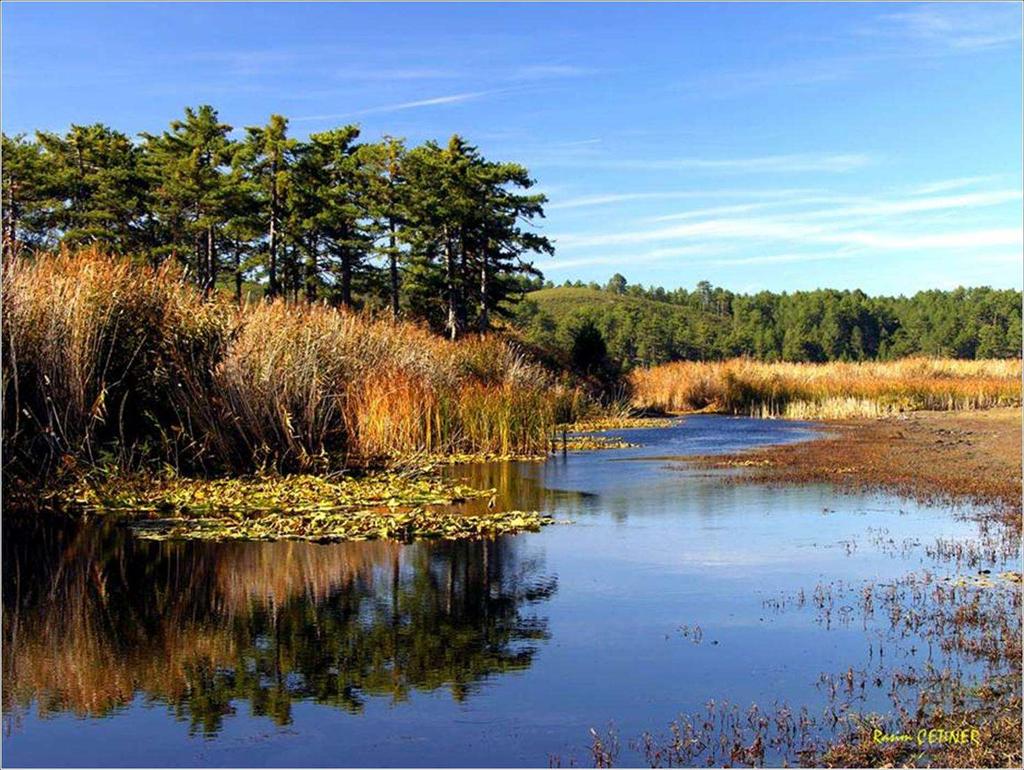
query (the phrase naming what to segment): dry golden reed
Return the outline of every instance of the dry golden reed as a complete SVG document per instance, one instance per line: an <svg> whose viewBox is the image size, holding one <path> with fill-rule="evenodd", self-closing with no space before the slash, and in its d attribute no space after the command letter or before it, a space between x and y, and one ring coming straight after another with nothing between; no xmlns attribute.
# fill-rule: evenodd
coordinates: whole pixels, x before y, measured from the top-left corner
<svg viewBox="0 0 1024 770"><path fill-rule="evenodd" d="M828 418L870 417L898 412L922 410L962 410L1021 405L1021 360L960 360L909 358L891 362L775 363L762 363L742 358L723 362L678 362L633 372L631 376L635 406L677 412L704 410L763 417Z"/></svg>
<svg viewBox="0 0 1024 770"><path fill-rule="evenodd" d="M251 303L239 308L222 296L202 297L172 266L155 269L92 251L77 251L8 262L3 275L3 342L4 440L7 459L28 472L82 462L112 462L122 467L156 461L187 469L244 471L270 467L287 470L333 467L419 453L530 454L544 451L555 424L576 418L580 399L569 389L559 386L510 342L498 336L450 342L415 324L382 320L320 304Z"/></svg>

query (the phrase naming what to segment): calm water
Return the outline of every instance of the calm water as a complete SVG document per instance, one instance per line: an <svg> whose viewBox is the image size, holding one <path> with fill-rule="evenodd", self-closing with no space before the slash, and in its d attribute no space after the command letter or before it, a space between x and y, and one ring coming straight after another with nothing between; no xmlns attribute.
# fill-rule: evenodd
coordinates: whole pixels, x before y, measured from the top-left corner
<svg viewBox="0 0 1024 770"><path fill-rule="evenodd" d="M784 702L818 712L830 701L821 676L877 664L878 630L839 597L828 612L810 605L787 609L801 590L809 598L820 585L854 587L892 580L918 569L951 575L958 567L928 554L937 539L965 542L977 537L977 526L949 512L879 495L841 495L825 486L775 488L731 483L724 474L689 470L671 457L805 439L811 427L798 423L694 415L669 428L617 432L642 448L567 455L542 464L496 464L456 470L477 483L498 488L503 507L546 509L568 523L535 533L477 543L157 543L137 541L113 522L6 518L3 533L3 761L10 765L547 766L550 756L589 763L590 728L614 725L624 743L646 730L661 731L679 713L700 710L709 699L739 704ZM935 652L909 635L887 653L913 662ZM884 711L890 702L883 687L860 692L858 707Z"/></svg>

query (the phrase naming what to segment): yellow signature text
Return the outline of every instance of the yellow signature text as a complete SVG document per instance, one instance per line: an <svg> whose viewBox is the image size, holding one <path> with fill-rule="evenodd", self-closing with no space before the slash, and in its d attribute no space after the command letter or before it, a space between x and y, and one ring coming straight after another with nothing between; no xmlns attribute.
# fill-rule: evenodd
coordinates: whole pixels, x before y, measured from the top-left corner
<svg viewBox="0 0 1024 770"><path fill-rule="evenodd" d="M913 733L889 733L880 728L874 728L872 735L872 741L877 744L916 742L918 746L947 744L960 745L980 745L980 731L975 727L944 728L922 728Z"/></svg>

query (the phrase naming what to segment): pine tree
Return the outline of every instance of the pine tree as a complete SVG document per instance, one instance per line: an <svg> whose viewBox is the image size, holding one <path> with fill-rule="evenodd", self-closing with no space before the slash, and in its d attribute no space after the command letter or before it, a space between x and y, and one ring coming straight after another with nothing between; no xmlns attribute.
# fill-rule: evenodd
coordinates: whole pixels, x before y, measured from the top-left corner
<svg viewBox="0 0 1024 770"><path fill-rule="evenodd" d="M145 134L145 165L153 186L154 209L162 229L163 244L161 250L179 260L194 272L196 282L207 292L213 289L220 267L218 252L220 231L228 211L231 194L226 167L231 163L236 147L228 137L232 126L219 122L217 112L208 104L197 109L185 108L185 120L174 120L169 130L158 136Z"/></svg>
<svg viewBox="0 0 1024 770"><path fill-rule="evenodd" d="M472 168L480 189L477 210L479 221L472 252L479 273L477 326L481 335L489 329L492 310L505 314L503 303L521 284L522 278L541 277L541 273L524 257L528 254L542 253L553 254L553 247L547 238L523 228L521 223L529 223L536 217L543 217L544 196L523 194L517 191L530 188L534 183L524 166L512 163L480 162Z"/></svg>
<svg viewBox="0 0 1024 770"><path fill-rule="evenodd" d="M419 274L430 288L439 288L443 298L443 328L453 340L466 329L471 303L476 305L478 330L487 331L491 313L517 286L519 276L539 274L523 256L530 252L551 252L551 243L539 235L523 230L520 223L542 215L543 196L523 195L515 191L532 185L525 168L519 165L488 162L470 145L456 134L443 149L432 141L410 152L407 160L411 242Z"/></svg>
<svg viewBox="0 0 1024 770"><path fill-rule="evenodd" d="M279 269L279 251L281 244L281 223L287 209L287 198L297 142L287 136L288 121L282 115L272 114L266 126L246 128L247 135L240 148L236 162L244 167L255 192L259 197L267 232L267 259L268 295L274 297L281 292Z"/></svg>
<svg viewBox="0 0 1024 770"><path fill-rule="evenodd" d="M324 274L328 282L334 286L336 298L342 305L353 306L356 281L369 270L366 262L371 246L371 237L362 229L366 214L363 195L365 184L356 142L360 131L353 125L311 135L302 150L302 158L297 171L297 185L300 202L296 205L294 226L304 240L308 260L306 272L307 297L315 296L315 277Z"/></svg>
<svg viewBox="0 0 1024 770"><path fill-rule="evenodd" d="M148 231L148 186L140 167L140 151L127 136L101 124L86 126L73 125L66 135L40 132L37 139L47 159L48 186L54 227L61 233L62 241L70 246L97 245L121 253L137 253L151 246L152 236Z"/></svg>
<svg viewBox="0 0 1024 770"><path fill-rule="evenodd" d="M23 247L40 248L52 246L55 238L51 225L48 201L51 197L47 158L38 142L29 141L24 135L9 136L3 133L2 138L2 228L2 247L4 257L18 254Z"/></svg>
<svg viewBox="0 0 1024 770"><path fill-rule="evenodd" d="M381 142L361 145L356 152L364 173L365 189L365 206L368 219L368 233L374 244L374 252L385 260L388 268L388 298L392 316L398 318L400 310L400 283L399 266L402 253L399 243L408 220L407 201L408 187L404 172L406 150L402 140L386 136Z"/></svg>

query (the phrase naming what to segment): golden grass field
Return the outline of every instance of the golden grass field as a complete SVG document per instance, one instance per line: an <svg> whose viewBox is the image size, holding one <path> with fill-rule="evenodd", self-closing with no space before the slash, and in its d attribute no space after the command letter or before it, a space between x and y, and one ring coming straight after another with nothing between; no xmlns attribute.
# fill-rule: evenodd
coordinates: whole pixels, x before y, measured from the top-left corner
<svg viewBox="0 0 1024 770"><path fill-rule="evenodd" d="M631 373L635 407L676 412L703 410L762 417L817 418L835 419L865 417L920 410L967 410L1021 405L1021 360L962 360L910 358L890 362L768 363L739 359L722 362L676 362Z"/></svg>

